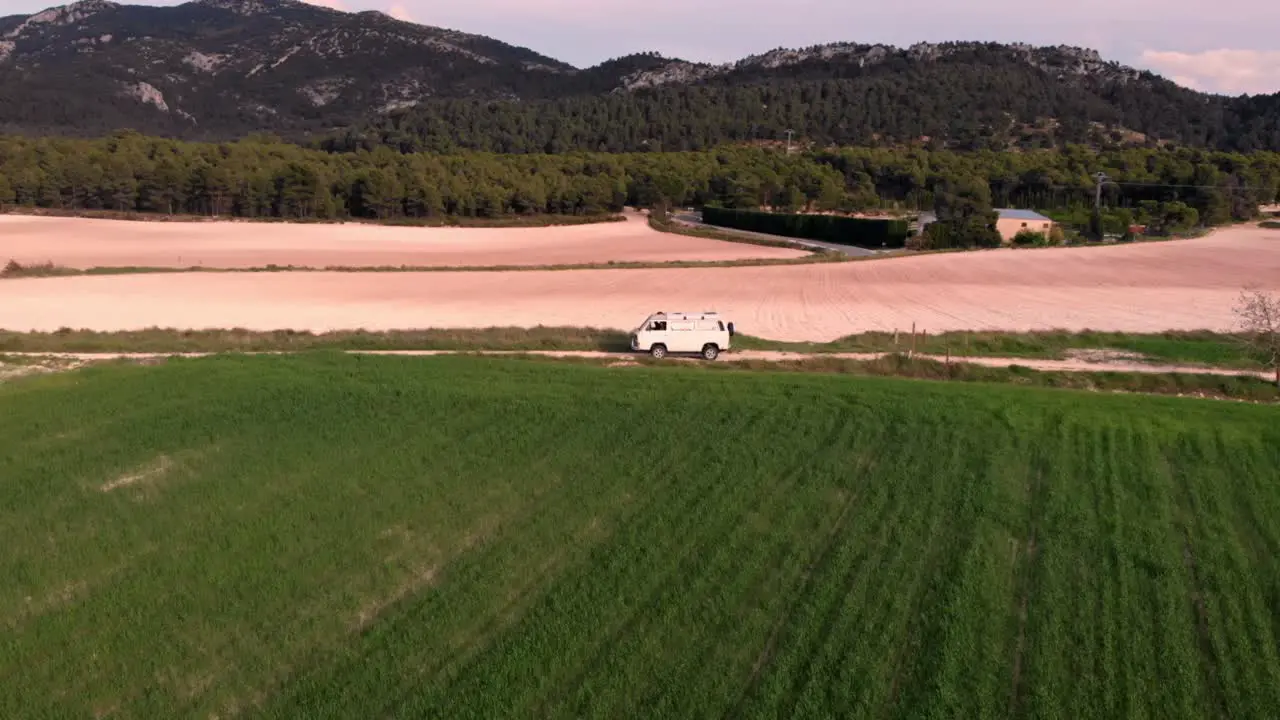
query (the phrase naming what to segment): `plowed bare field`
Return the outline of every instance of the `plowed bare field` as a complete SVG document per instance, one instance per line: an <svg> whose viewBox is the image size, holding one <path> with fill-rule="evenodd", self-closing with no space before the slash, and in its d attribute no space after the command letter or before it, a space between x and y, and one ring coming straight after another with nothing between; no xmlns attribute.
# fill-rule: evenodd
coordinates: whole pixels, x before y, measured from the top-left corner
<svg viewBox="0 0 1280 720"><path fill-rule="evenodd" d="M1280 232L1240 226L1194 240L1096 248L987 251L831 264L768 267L494 272L177 274L11 280L0 282L0 327L16 330L52 330L61 327L113 330L153 327L323 330L560 325L626 329L656 310L717 310L727 314L742 332L771 339L824 341L863 331L919 328L933 332L963 330L1089 329L1134 332L1201 329L1230 330L1234 324L1232 307L1243 286L1254 285L1280 291Z"/></svg>
<svg viewBox="0 0 1280 720"><path fill-rule="evenodd" d="M50 263L80 269L99 267L247 268L280 265L311 267L411 266L416 267L527 266L620 262L709 261L803 257L804 251L719 241L657 232L648 226L645 217L631 213L626 221L572 226L525 228L448 228L396 227L365 224L298 224L235 222L156 222L54 217L0 216L0 265L11 259L23 264Z"/></svg>

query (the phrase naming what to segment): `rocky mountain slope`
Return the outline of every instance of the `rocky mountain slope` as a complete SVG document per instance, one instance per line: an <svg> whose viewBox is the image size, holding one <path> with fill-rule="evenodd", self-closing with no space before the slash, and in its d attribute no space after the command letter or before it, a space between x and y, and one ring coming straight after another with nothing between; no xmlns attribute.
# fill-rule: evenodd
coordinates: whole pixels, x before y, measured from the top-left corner
<svg viewBox="0 0 1280 720"><path fill-rule="evenodd" d="M365 113L389 110L433 97L509 97L544 92L573 67L550 58L485 37L402 22L377 12L345 13L290 0L200 0L173 7L129 6L101 0L84 0L33 15L0 19L0 122L13 126L65 128L94 132L124 124L143 130L194 136L233 134L256 130L286 131L336 124Z"/></svg>
<svg viewBox="0 0 1280 720"><path fill-rule="evenodd" d="M28 16L0 17L0 131L100 134L119 128L190 138L229 138L263 130L294 138L326 136L338 146L393 144L405 149L476 148L520 152L572 149L623 150L700 147L718 142L778 139L790 128L806 139L821 143L938 142L954 146L997 137L993 145L1120 138L1130 142L1168 141L1228 149L1280 148L1280 96L1226 98L1189 91L1157 76L1107 61L1088 49L981 43L920 44L907 48L846 43L799 49L780 49L724 65L691 63L650 53L624 56L585 70L487 37L406 23L377 12L345 13L290 0L197 0L173 7L131 6L100 0L86 0Z"/></svg>

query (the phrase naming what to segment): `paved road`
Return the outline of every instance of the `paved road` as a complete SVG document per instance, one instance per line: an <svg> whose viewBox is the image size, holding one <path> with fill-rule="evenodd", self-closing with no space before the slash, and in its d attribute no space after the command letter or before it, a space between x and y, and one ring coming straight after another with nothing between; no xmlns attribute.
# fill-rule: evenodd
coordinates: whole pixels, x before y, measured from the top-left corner
<svg viewBox="0 0 1280 720"><path fill-rule="evenodd" d="M1060 360L1009 357L953 356L949 361L995 367L1020 366L1041 371L1090 372L1127 372L1149 374L1205 374L1223 376L1274 378L1274 372L1185 365L1158 364L1127 360L1090 361L1082 359ZM0 361L4 356L71 360L85 362L127 359L136 360L186 357L195 358L223 354L258 355L296 355L296 351L175 352L0 352ZM598 351L475 351L453 350L346 350L347 354L360 355L405 356L477 355L494 356L536 356L562 358L628 359L641 353ZM885 357L893 353L801 353L778 351L732 350L721 354L715 362L728 362L758 360L775 362L822 358L837 358L866 361ZM916 353L917 357L943 362L948 359L944 356ZM706 362L699 358L691 357L690 362ZM682 357L669 356L675 360L686 360Z"/></svg>
<svg viewBox="0 0 1280 720"><path fill-rule="evenodd" d="M881 250L874 250L858 247L797 238L773 235L717 226L709 225L702 222L700 213L692 212L682 212L671 215L675 220L681 223L692 226L718 230L748 237L785 242L818 250L824 250L837 252L856 257L864 257L877 255L887 251Z"/></svg>

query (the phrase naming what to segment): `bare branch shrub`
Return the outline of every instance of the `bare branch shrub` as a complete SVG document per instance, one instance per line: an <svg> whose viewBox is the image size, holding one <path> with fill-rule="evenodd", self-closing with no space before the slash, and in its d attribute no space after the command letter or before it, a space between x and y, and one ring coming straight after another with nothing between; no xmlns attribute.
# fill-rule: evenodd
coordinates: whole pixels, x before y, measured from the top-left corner
<svg viewBox="0 0 1280 720"><path fill-rule="evenodd" d="M1239 331L1242 338L1268 368L1275 371L1277 385L1280 385L1280 298L1260 289L1248 288L1242 293L1234 310L1239 322Z"/></svg>

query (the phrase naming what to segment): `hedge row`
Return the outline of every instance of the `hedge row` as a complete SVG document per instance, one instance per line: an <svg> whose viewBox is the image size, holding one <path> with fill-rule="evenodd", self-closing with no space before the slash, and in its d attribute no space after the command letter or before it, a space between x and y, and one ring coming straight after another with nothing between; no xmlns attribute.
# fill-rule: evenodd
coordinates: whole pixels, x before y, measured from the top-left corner
<svg viewBox="0 0 1280 720"><path fill-rule="evenodd" d="M789 237L809 239L854 246L900 248L904 246L909 230L907 221L901 220L873 219L823 215L771 213L759 211L703 207L702 218L705 224Z"/></svg>

